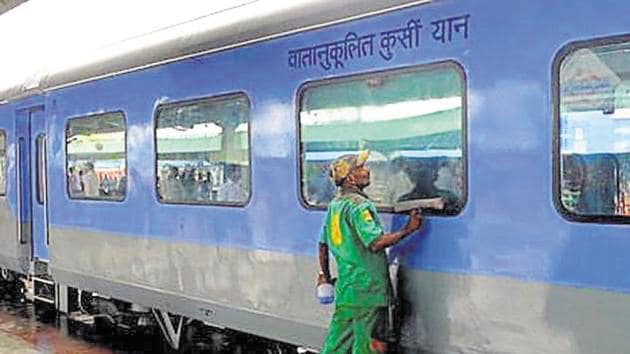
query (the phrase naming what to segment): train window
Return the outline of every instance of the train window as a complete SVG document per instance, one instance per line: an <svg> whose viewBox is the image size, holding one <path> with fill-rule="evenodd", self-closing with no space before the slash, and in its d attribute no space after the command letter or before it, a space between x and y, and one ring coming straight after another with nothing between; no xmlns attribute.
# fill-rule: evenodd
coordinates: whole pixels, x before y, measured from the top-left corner
<svg viewBox="0 0 630 354"><path fill-rule="evenodd" d="M328 176L328 166L332 160L341 155L369 148L371 152L368 164L371 170L371 185L365 189L366 194L383 210L390 210L397 202L417 199L441 197L446 207L438 214L455 215L463 208L465 199L464 144L465 130L465 82L462 68L454 63L448 62L409 69L391 71L308 84L301 92L300 99L301 189L303 201L309 206L323 207L332 199L335 188Z"/></svg>
<svg viewBox="0 0 630 354"><path fill-rule="evenodd" d="M0 195L2 196L6 195L6 134L4 130L0 130Z"/></svg>
<svg viewBox="0 0 630 354"><path fill-rule="evenodd" d="M556 147L559 153L556 161L557 185L556 183L557 198L563 211L572 216L591 218L595 217L622 220L630 214L630 42L610 43L599 45L593 42L570 48L558 63L558 101L556 109L559 138Z"/></svg>
<svg viewBox="0 0 630 354"><path fill-rule="evenodd" d="M70 119L66 127L66 149L67 187L70 197L74 199L86 199L119 201L125 198L127 186L126 159L126 133L125 118L121 111L90 116Z"/></svg>
<svg viewBox="0 0 630 354"><path fill-rule="evenodd" d="M157 155L156 161L157 191L159 200L164 203L245 205L250 197L249 100L244 94L231 95L164 105L158 108L156 119L156 130L155 134Z"/></svg>

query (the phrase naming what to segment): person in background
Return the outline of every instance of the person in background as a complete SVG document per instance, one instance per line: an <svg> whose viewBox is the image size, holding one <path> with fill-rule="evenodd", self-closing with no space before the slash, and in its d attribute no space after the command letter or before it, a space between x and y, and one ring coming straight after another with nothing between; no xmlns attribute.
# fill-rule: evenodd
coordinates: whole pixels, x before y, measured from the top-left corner
<svg viewBox="0 0 630 354"><path fill-rule="evenodd" d="M309 201L315 204L322 205L328 203L334 197L335 189L328 176L328 170L327 165L319 167L319 164L312 164L316 166L313 171L313 177L306 179L307 183L307 193Z"/></svg>
<svg viewBox="0 0 630 354"><path fill-rule="evenodd" d="M192 166L187 166L184 171L183 177L181 181L183 190L183 199L187 201L192 201L196 200L196 193L197 191L195 177L195 170Z"/></svg>
<svg viewBox="0 0 630 354"><path fill-rule="evenodd" d="M112 195L113 186L112 182L106 174L105 173L103 179L101 183L101 188L105 196L110 196Z"/></svg>
<svg viewBox="0 0 630 354"><path fill-rule="evenodd" d="M370 170L364 165L369 153L365 150L357 155L344 155L333 161L330 167L330 174L339 191L329 205L319 243L319 254L320 272L317 279L317 285L333 282L330 272L329 259L329 251L334 255L339 273L335 288L335 310L330 325L328 334L321 353L384 353L387 349L387 308L391 294L385 248L395 244L421 227L422 220L418 211L411 211L409 221L401 230L384 234L376 207L362 191L370 184Z"/></svg>
<svg viewBox="0 0 630 354"><path fill-rule="evenodd" d="M167 175L166 173L166 178L163 183L164 187L163 190L160 190L160 195L163 200L170 201L179 201L184 199L184 191L183 186L181 181L179 169L175 166L170 166Z"/></svg>
<svg viewBox="0 0 630 354"><path fill-rule="evenodd" d="M123 196L123 198L126 194L127 184L127 179L126 175L124 175L120 177L116 186L116 189L119 196Z"/></svg>
<svg viewBox="0 0 630 354"><path fill-rule="evenodd" d="M82 176L82 180L84 195L84 197L89 198L99 198L99 182L95 172L93 163L89 162L85 166L85 171Z"/></svg>
<svg viewBox="0 0 630 354"><path fill-rule="evenodd" d="M72 196L76 196L80 194L83 190L81 180L81 175L77 168L74 166L69 167L69 171L68 175L70 192Z"/></svg>
<svg viewBox="0 0 630 354"><path fill-rule="evenodd" d="M394 203L399 201L400 197L410 192L414 188L414 184L410 178L410 167L402 156L393 159L391 165L391 171L388 178L387 191L387 201Z"/></svg>
<svg viewBox="0 0 630 354"><path fill-rule="evenodd" d="M246 200L246 196L242 181L241 170L240 166L236 165L231 165L226 169L225 182L219 187L218 194L218 200L226 202L243 202Z"/></svg>
<svg viewBox="0 0 630 354"><path fill-rule="evenodd" d="M197 182L197 200L204 202L210 200L211 180L208 179L209 173L198 169Z"/></svg>

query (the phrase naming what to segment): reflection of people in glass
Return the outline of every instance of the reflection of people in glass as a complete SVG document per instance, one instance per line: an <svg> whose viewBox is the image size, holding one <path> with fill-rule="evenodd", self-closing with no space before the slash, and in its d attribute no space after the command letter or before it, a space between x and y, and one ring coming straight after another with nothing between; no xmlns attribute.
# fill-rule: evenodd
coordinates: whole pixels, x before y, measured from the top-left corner
<svg viewBox="0 0 630 354"><path fill-rule="evenodd" d="M85 163L85 171L82 176L82 181L84 193L85 197L90 198L99 198L99 183L98 179L94 170L94 166L92 162Z"/></svg>
<svg viewBox="0 0 630 354"><path fill-rule="evenodd" d="M447 193L452 193L456 199L460 199L461 197L463 187L462 184L462 180L460 172L461 170L456 162L453 161L449 162L442 162L437 172L437 176L434 185L438 190L443 191Z"/></svg>
<svg viewBox="0 0 630 354"><path fill-rule="evenodd" d="M590 155L569 155L563 156L562 164L561 201L566 210L579 214L602 215L616 215L618 192L618 162L615 156L610 154L592 154Z"/></svg>
<svg viewBox="0 0 630 354"><path fill-rule="evenodd" d="M117 191L118 194L122 196L126 195L127 179L127 178L125 174L118 179L116 187Z"/></svg>
<svg viewBox="0 0 630 354"><path fill-rule="evenodd" d="M82 187L81 178L79 170L74 166L70 166L68 176L70 192L72 196L76 196L82 192Z"/></svg>
<svg viewBox="0 0 630 354"><path fill-rule="evenodd" d="M217 197L219 201L236 202L242 202L246 200L246 196L243 185L242 178L241 170L240 166L236 165L227 165L225 171L225 181L219 188Z"/></svg>
<svg viewBox="0 0 630 354"><path fill-rule="evenodd" d="M308 178L307 183L307 193L310 203L318 205L327 203L334 197L335 189L331 182L326 169L317 165L312 174L312 177Z"/></svg>
<svg viewBox="0 0 630 354"><path fill-rule="evenodd" d="M184 192L184 199L189 201L196 200L196 193L197 191L195 178L193 170L188 166L185 170L183 179L182 180Z"/></svg>
<svg viewBox="0 0 630 354"><path fill-rule="evenodd" d="M196 193L198 201L206 201L210 199L211 181L208 177L209 173L204 172L198 169L196 173L197 189L197 193Z"/></svg>
<svg viewBox="0 0 630 354"><path fill-rule="evenodd" d="M563 156L562 165L561 197L561 201L563 205L568 211L577 212L577 208L580 200L584 183L584 167L582 162L581 164L577 156L573 156L568 155Z"/></svg>
<svg viewBox="0 0 630 354"><path fill-rule="evenodd" d="M412 168L406 169L410 178L415 185L411 191L401 196L399 201L433 198L441 198L444 202L444 211L448 214L457 212L460 208L460 198L453 191L458 189L458 183L457 179L450 169L450 166L445 162L441 163L437 160L433 159L432 160L422 161Z"/></svg>
<svg viewBox="0 0 630 354"><path fill-rule="evenodd" d="M179 172L177 166L168 166L168 171L165 179L161 185L160 196L161 194L162 199L170 201L177 201L182 199L183 193L183 189L180 183L179 176Z"/></svg>
<svg viewBox="0 0 630 354"><path fill-rule="evenodd" d="M410 192L403 195L398 199L402 201L418 199L422 199L438 197L437 189L434 186L434 182L437 177L437 172L434 166L435 164L430 161L426 161L413 168L408 168L405 170L414 184L413 188Z"/></svg>
<svg viewBox="0 0 630 354"><path fill-rule="evenodd" d="M105 174L101 183L101 188L103 192L103 194L107 196L111 196L112 194L114 185L107 175Z"/></svg>
<svg viewBox="0 0 630 354"><path fill-rule="evenodd" d="M609 154L603 154L601 155L587 155L584 160L586 164L585 168L586 174L582 188L582 192L577 205L578 212L601 215L615 215L617 192L617 169L618 163L615 157Z"/></svg>
<svg viewBox="0 0 630 354"><path fill-rule="evenodd" d="M414 185L409 176L410 176L409 166L404 159L399 157L392 160L391 165L391 173L387 183L387 200L393 203L397 202L404 195L412 191L414 187Z"/></svg>

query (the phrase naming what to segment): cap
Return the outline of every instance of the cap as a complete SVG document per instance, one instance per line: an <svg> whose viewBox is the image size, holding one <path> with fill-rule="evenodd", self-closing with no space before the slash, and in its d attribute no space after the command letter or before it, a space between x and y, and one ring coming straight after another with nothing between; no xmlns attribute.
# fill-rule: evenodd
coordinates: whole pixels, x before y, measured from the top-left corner
<svg viewBox="0 0 630 354"><path fill-rule="evenodd" d="M354 168L362 166L367 160L369 156L369 150L363 150L356 154L349 154L343 155L339 157L332 162L329 167L330 171L330 175L336 185L341 185L343 181L350 173Z"/></svg>

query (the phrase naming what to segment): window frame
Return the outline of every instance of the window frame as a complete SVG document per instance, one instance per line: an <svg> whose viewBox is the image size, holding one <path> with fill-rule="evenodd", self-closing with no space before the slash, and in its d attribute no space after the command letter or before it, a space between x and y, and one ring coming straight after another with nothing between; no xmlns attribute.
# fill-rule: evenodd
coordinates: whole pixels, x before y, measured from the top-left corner
<svg viewBox="0 0 630 354"><path fill-rule="evenodd" d="M153 143L154 171L153 182L156 201L160 204L165 205L177 205L221 207L226 207L243 208L251 202L253 191L252 146L251 132L252 128L251 124L252 122L252 106L250 96L244 91L235 91L231 92L194 98L163 103L156 107L152 122L153 126ZM165 109L193 105L199 102L210 101L216 102L219 101L226 101L239 97L245 98L247 103L248 115L248 127L247 134L248 150L247 154L248 158L248 171L249 175L248 182L248 194L246 199L242 202L216 201L205 202L199 201L169 201L161 199L158 185L158 177L159 173L158 160L158 142L157 135L158 123L157 125L159 115Z"/></svg>
<svg viewBox="0 0 630 354"><path fill-rule="evenodd" d="M65 163L64 178L66 186L66 193L69 199L75 201L107 202L112 202L121 203L126 201L129 190L129 176L128 153L128 122L126 114L123 110L115 110L100 113L74 116L67 119L64 128L64 153ZM125 188L125 194L119 199L90 198L82 197L78 198L73 196L70 192L70 183L68 177L68 173L69 163L67 147L67 134L70 123L74 120L93 118L108 115L111 114L119 114L122 116L124 125L124 135L125 157L125 176L127 179L127 185Z"/></svg>
<svg viewBox="0 0 630 354"><path fill-rule="evenodd" d="M8 170L7 165L7 157L8 159L7 150L7 138L8 136L5 129L0 129L0 133L4 138L4 165L2 170L0 170L0 173L2 173L4 177L3 179L4 183L4 192L0 192L0 197L2 197L6 198L7 196L7 174Z"/></svg>
<svg viewBox="0 0 630 354"><path fill-rule="evenodd" d="M555 209L564 219L574 222L601 224L630 224L630 216L593 214L594 215L582 215L574 213L566 209L561 199L561 184L562 178L561 161L562 155L560 149L561 140L560 137L561 130L560 83L560 74L561 66L565 59L580 49L585 49L625 43L630 43L630 35L616 35L614 36L600 37L584 40L572 41L560 48L555 54L552 66L551 78L552 118L552 198Z"/></svg>
<svg viewBox="0 0 630 354"><path fill-rule="evenodd" d="M438 217L456 217L462 214L468 205L468 129L468 77L463 65L454 59L444 60L402 67L398 67L362 72L353 74L329 77L306 81L299 86L296 96L295 114L296 128L296 167L298 181L297 186L297 193L299 201L303 208L307 210L326 210L327 206L310 205L306 200L303 187L303 170L302 157L304 152L302 146L302 126L300 116L303 107L304 93L309 89L324 86L333 83L342 83L385 74L423 73L437 69L448 68L454 69L460 78L462 97L462 137L462 191L461 208L454 214L437 213L430 210L423 211L423 214ZM377 207L378 212L394 214L394 207Z"/></svg>

